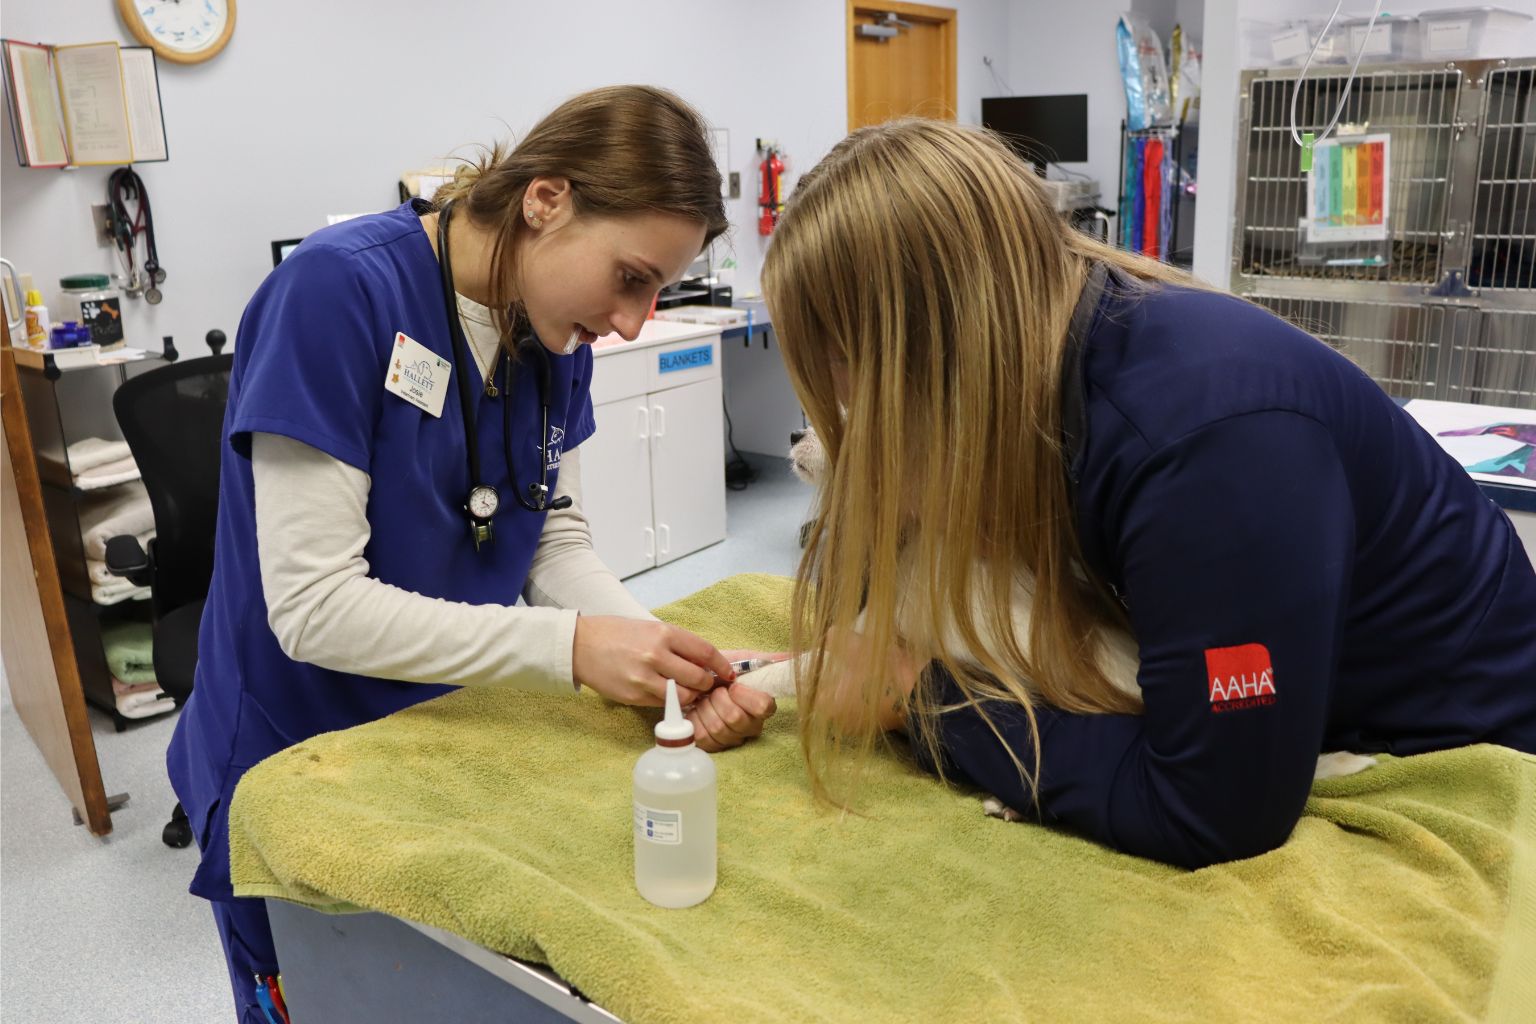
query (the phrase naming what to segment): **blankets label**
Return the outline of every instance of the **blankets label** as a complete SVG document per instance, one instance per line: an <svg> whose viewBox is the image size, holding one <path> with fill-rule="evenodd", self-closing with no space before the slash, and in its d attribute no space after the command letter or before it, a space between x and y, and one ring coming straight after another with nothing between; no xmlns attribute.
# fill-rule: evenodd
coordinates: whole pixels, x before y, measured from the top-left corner
<svg viewBox="0 0 1536 1024"><path fill-rule="evenodd" d="M677 811L663 811L647 807L637 802L634 805L634 826L636 836L658 844L680 845L682 841L681 813Z"/></svg>
<svg viewBox="0 0 1536 1024"><path fill-rule="evenodd" d="M1217 713L1271 705L1277 700L1271 655L1263 644L1246 644L1231 647L1206 649L1205 654L1209 684L1209 697L1212 712Z"/></svg>

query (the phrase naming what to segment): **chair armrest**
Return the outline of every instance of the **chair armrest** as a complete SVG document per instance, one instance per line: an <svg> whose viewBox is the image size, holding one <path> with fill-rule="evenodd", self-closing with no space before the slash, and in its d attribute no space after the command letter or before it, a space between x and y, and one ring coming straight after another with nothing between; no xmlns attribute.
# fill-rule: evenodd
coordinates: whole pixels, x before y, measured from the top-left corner
<svg viewBox="0 0 1536 1024"><path fill-rule="evenodd" d="M146 553L135 536L126 534L109 538L105 547L105 561L109 572L117 576L124 577L138 586L149 586L152 576L152 566L150 557Z"/></svg>

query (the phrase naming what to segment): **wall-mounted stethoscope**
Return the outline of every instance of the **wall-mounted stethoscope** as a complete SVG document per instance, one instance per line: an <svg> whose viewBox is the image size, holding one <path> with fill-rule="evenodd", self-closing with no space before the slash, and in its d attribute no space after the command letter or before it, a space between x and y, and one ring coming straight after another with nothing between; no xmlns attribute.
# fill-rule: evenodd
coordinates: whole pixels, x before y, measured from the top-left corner
<svg viewBox="0 0 1536 1024"><path fill-rule="evenodd" d="M465 505L476 550L494 539L492 520L500 506L498 489L482 482L474 412L475 400L467 369L471 361L459 317L450 258L448 226L453 204L452 200L439 209L437 231L440 274L452 346L453 366L464 424L470 485ZM513 368L513 355L500 348L487 373L486 394L503 398L503 447L514 496L521 507L531 512L564 509L573 503L568 495L551 501L548 483L549 393L551 373L550 354L529 329L521 329L516 345L523 354L537 353L539 360L538 392L541 409L541 424L538 444L540 480L527 486L527 497L516 487L511 440ZM498 366L503 380L499 389L494 382Z"/></svg>
<svg viewBox="0 0 1536 1024"><path fill-rule="evenodd" d="M158 286L164 282L166 274L159 262L150 198L142 180L130 166L114 171L109 177L107 188L115 243L121 253L127 273L124 294L131 298L142 296L151 305L158 304L163 296ZM141 235L145 240L145 258L141 273L136 260L137 240ZM127 207L130 200L136 202L137 210L131 217Z"/></svg>

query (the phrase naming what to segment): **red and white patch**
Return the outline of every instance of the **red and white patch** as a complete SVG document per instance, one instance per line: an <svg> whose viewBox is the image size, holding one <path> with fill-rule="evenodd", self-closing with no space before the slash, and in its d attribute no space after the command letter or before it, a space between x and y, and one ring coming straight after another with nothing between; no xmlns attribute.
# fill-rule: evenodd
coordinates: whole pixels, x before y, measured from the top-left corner
<svg viewBox="0 0 1536 1024"><path fill-rule="evenodd" d="M1205 653L1211 710L1218 713L1274 704L1277 698L1271 655L1263 644L1246 644L1231 647L1206 649Z"/></svg>

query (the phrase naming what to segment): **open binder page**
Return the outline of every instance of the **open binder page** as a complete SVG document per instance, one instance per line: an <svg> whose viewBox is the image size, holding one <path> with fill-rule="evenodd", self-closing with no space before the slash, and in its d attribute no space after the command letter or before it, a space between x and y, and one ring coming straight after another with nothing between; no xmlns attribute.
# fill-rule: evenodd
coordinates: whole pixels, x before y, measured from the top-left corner
<svg viewBox="0 0 1536 1024"><path fill-rule="evenodd" d="M154 50L147 47L126 47L121 50L122 72L133 147L133 157L136 162L166 160L168 155Z"/></svg>
<svg viewBox="0 0 1536 1024"><path fill-rule="evenodd" d="M125 164L133 161L134 155L124 92L122 65L117 42L57 47L54 52L56 69L72 161L75 165Z"/></svg>
<svg viewBox="0 0 1536 1024"><path fill-rule="evenodd" d="M7 40L4 45L16 128L19 132L23 162L29 167L62 167L69 161L56 93L51 54L47 47Z"/></svg>

